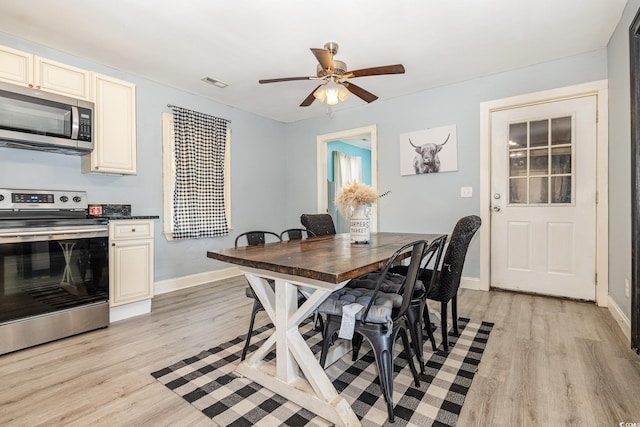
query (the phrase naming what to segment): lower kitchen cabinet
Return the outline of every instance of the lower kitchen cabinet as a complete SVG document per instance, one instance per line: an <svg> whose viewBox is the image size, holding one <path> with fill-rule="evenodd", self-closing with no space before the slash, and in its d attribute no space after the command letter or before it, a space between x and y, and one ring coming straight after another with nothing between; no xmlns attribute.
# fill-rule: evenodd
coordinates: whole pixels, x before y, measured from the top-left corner
<svg viewBox="0 0 640 427"><path fill-rule="evenodd" d="M111 321L119 320L150 311L154 282L154 263L153 220L117 220L110 221L109 228L109 268Z"/></svg>

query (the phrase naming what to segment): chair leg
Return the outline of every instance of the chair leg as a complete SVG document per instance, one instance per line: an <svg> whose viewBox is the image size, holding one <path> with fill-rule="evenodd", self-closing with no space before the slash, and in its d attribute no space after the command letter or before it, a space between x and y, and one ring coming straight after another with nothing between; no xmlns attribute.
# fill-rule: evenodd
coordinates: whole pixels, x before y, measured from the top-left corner
<svg viewBox="0 0 640 427"><path fill-rule="evenodd" d="M357 361L358 359L359 350L360 350L363 338L360 334L354 334L353 338L352 339L352 361Z"/></svg>
<svg viewBox="0 0 640 427"><path fill-rule="evenodd" d="M256 299L254 299L254 303L253 305L249 328L245 344L243 348L241 357L241 361L245 360L248 349L250 345L250 341L251 339L254 326L255 319L257 312L262 309L261 303Z"/></svg>
<svg viewBox="0 0 640 427"><path fill-rule="evenodd" d="M325 368L326 359L328 350L333 340L333 336L340 328L340 318L336 318L339 320L335 320L335 316L327 315L324 322L323 337L321 354L320 359L320 363L321 367Z"/></svg>
<svg viewBox="0 0 640 427"><path fill-rule="evenodd" d="M441 320L442 338L443 350L448 353L448 347L447 324L447 303L445 302L441 302Z"/></svg>
<svg viewBox="0 0 640 427"><path fill-rule="evenodd" d="M457 313L457 295L454 295L451 301L452 313L452 321L453 329L455 336L459 336L458 325L458 321L457 323L458 318Z"/></svg>
<svg viewBox="0 0 640 427"><path fill-rule="evenodd" d="M394 423L393 402L393 344L398 334L391 334L391 336L374 332L368 333L368 330L362 330L361 332L370 344L373 350L378 370L379 380L387 406L389 422Z"/></svg>
<svg viewBox="0 0 640 427"><path fill-rule="evenodd" d="M428 306L425 300L424 307L422 313L423 313L424 329L426 329L428 337L430 341L432 346L432 350L435 352L437 348L434 335L429 311Z"/></svg>
<svg viewBox="0 0 640 427"><path fill-rule="evenodd" d="M407 355L411 350L409 342L406 331L403 327L398 331L403 341L404 351ZM414 383L416 387L420 387L420 380L415 366L411 357L410 356L407 360L414 378Z"/></svg>
<svg viewBox="0 0 640 427"><path fill-rule="evenodd" d="M420 315L423 304L421 302L418 304L409 306L406 315L408 323L408 327L411 338L411 342L413 346L413 350L419 362L421 375L426 373L425 368L423 350L422 325L422 319ZM408 361L411 357L411 354L405 350L405 355Z"/></svg>

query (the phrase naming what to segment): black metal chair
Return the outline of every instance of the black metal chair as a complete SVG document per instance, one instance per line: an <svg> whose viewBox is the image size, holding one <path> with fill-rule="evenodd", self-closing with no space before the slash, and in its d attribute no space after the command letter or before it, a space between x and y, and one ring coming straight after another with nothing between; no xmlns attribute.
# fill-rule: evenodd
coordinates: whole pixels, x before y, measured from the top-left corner
<svg viewBox="0 0 640 427"><path fill-rule="evenodd" d="M280 235L280 240L285 240L285 238L289 240L298 240L304 238L314 237L315 235L311 230L303 228L291 228L283 231Z"/></svg>
<svg viewBox="0 0 640 427"><path fill-rule="evenodd" d="M420 365L420 373L426 374L424 360L422 332L423 328L422 319L426 310L428 319L428 309L426 305L426 289L431 286L436 276L431 275L431 282L423 282L419 279L416 283L409 308L406 313L413 348ZM441 235L431 241L421 261L421 269L418 274L427 266L439 267L448 235ZM382 292L398 293L404 284L408 267L404 266L404 274L393 273L394 266L390 268L381 287ZM374 289L383 270L377 270L354 279L347 283L346 287ZM435 341L431 328L427 328L427 333L434 351L436 350ZM357 357L357 348L354 346L354 361Z"/></svg>
<svg viewBox="0 0 640 427"><path fill-rule="evenodd" d="M253 246L266 243L268 239L275 241L282 241L279 235L273 232L267 231L251 231L242 233L235 238L234 247L238 247L238 243L242 238L246 239L247 246ZM253 298L254 303L253 304L249 328L245 344L242 351L241 360L244 360L249 347L253 331L255 319L257 312L264 309L257 296L250 285L244 290L247 297Z"/></svg>
<svg viewBox="0 0 640 427"><path fill-rule="evenodd" d="M452 321L453 333L458 336L457 309L457 296L462 272L469 244L472 238L481 225L481 219L475 215L471 215L462 218L456 223L442 261L442 268L433 276L433 270L424 268L419 277L423 283L433 283L427 290L426 299L441 302L441 322L443 350L448 352L448 329L447 324L448 304L451 300ZM406 266L396 266L390 270L395 273L404 274L408 271ZM423 314L426 329L430 333L431 327L427 310ZM436 345L432 342L434 349Z"/></svg>
<svg viewBox="0 0 640 427"><path fill-rule="evenodd" d="M316 236L329 235L336 234L336 229L332 217L328 214L302 214L300 219L303 226L307 229L312 231Z"/></svg>
<svg viewBox="0 0 640 427"><path fill-rule="evenodd" d="M427 252L427 242L422 240L406 244L396 251L379 275L374 289L360 288L343 288L332 293L318 308L319 313L327 316L324 327L322 350L320 360L321 367L325 365L328 350L333 341L335 334L340 330L343 314L343 308L355 302L362 306L355 316L355 324L353 341L354 351L354 361L357 357L357 351L363 339L367 340L373 349L379 376L379 380L387 405L389 421L394 422L393 403L393 366L394 344L399 335L402 339L405 356L411 369L416 387L421 383L411 356L412 352L407 333L409 326L405 315L410 306L422 258ZM412 251L407 273L404 277L404 282L397 292L387 293L381 290L387 284L386 280L389 268L396 263L400 255L408 251Z"/></svg>

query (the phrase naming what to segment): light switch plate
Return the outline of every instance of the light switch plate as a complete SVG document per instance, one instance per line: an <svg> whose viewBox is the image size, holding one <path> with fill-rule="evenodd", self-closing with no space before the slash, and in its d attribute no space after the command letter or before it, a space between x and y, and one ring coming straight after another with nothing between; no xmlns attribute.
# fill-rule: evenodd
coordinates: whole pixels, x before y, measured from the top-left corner
<svg viewBox="0 0 640 427"><path fill-rule="evenodd" d="M460 190L460 197L464 198L468 198L472 197L472 187L461 187Z"/></svg>

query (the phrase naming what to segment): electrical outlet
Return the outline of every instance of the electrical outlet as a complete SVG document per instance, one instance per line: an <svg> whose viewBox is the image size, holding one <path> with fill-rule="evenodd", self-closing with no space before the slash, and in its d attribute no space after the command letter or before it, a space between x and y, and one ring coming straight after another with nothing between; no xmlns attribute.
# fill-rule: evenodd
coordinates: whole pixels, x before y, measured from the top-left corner
<svg viewBox="0 0 640 427"><path fill-rule="evenodd" d="M468 198L472 197L472 187L461 187L460 190L460 197L463 198Z"/></svg>
<svg viewBox="0 0 640 427"><path fill-rule="evenodd" d="M625 293L626 297L630 297L630 288L629 279L625 279Z"/></svg>

